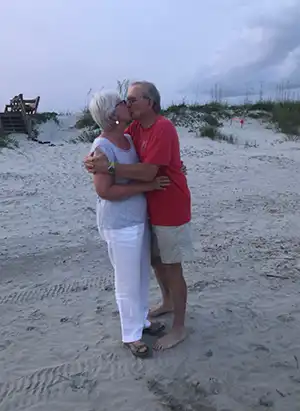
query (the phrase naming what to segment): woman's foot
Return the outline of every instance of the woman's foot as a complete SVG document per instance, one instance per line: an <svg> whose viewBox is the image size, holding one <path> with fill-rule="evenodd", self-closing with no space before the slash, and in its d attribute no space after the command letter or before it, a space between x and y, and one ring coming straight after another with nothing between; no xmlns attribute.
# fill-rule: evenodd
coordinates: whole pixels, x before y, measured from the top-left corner
<svg viewBox="0 0 300 411"><path fill-rule="evenodd" d="M143 341L139 340L138 341L126 343L123 343L125 347L129 349L134 356L140 358L146 358L150 356L150 350L148 346Z"/></svg>
<svg viewBox="0 0 300 411"><path fill-rule="evenodd" d="M173 308L171 303L162 303L150 309L149 313L149 317L154 318L167 314L173 312Z"/></svg>
<svg viewBox="0 0 300 411"><path fill-rule="evenodd" d="M175 346L181 342L186 338L187 334L185 327L173 327L168 334L158 339L152 348L158 351L160 350L164 350L169 349Z"/></svg>
<svg viewBox="0 0 300 411"><path fill-rule="evenodd" d="M165 324L158 322L151 322L149 327L145 327L143 331L144 333L152 336L156 336L160 334L165 328Z"/></svg>

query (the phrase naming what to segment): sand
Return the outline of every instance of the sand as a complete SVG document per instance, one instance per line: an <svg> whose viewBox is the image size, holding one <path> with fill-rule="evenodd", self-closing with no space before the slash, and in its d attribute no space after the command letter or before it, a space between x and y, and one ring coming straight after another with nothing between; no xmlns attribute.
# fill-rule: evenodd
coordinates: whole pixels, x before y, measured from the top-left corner
<svg viewBox="0 0 300 411"><path fill-rule="evenodd" d="M189 183L193 197L193 228L195 260L184 266L189 289L187 323L189 338L173 350L153 354L153 358L143 361L132 357L120 344L119 319L114 298L113 278L104 243L99 239L95 223L95 197L90 176L83 169L82 160L90 144L72 144L67 141L78 133L70 127L74 118L61 118L62 127L47 123L40 137L53 142L56 146L40 145L21 138L20 147L15 151L3 149L0 158L0 410L61 411L160 411L165 410L214 411L283 410L300 411L300 285L300 146L293 142L285 142L283 136L265 128L256 121L247 120L243 130L236 124L224 126L224 132L236 135L236 145L196 137L183 128L179 128L183 161L187 164ZM154 278L151 284L151 302L156 303L160 296ZM168 325L172 317L165 317Z"/></svg>

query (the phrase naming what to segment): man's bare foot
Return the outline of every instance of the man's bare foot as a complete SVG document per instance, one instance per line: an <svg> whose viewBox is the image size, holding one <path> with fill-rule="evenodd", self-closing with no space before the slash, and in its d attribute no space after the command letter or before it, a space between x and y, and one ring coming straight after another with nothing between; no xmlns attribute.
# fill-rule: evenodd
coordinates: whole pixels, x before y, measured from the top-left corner
<svg viewBox="0 0 300 411"><path fill-rule="evenodd" d="M156 351L169 349L175 346L181 342L186 338L187 334L185 327L179 327L177 328L173 328L169 333L162 337L157 340L153 347L153 349L158 350Z"/></svg>
<svg viewBox="0 0 300 411"><path fill-rule="evenodd" d="M149 317L154 318L167 314L173 312L173 309L171 305L169 304L160 304L150 309L149 313Z"/></svg>

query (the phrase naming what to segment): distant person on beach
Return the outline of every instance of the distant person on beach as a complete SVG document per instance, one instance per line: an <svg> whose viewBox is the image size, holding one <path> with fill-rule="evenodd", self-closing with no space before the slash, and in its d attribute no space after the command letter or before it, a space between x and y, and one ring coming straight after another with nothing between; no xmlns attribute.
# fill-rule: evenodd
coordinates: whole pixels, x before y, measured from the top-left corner
<svg viewBox="0 0 300 411"><path fill-rule="evenodd" d="M162 294L162 303L150 311L150 317L156 317L174 311L174 316L172 328L169 333L158 339L154 346L155 350L161 350L171 348L186 338L185 319L187 292L186 282L183 276L182 262L190 259L192 255L192 245L190 229L191 211L191 200L190 193L180 158L179 137L173 124L167 119L160 115L161 108L160 103L161 99L158 90L151 82L135 82L128 89L127 103L133 121L125 131L132 137L135 146L141 162L132 165L122 161L112 162L104 154L92 156L88 156L85 160L86 169L92 173L99 173L112 174L118 178L126 178L138 181L147 182L153 181L156 176L167 175L172 183L164 190L151 191L146 193L151 231L151 241L152 263Z"/></svg>
<svg viewBox="0 0 300 411"><path fill-rule="evenodd" d="M239 122L241 126L241 128L243 128L245 120L243 119L245 118L231 118L230 121L230 125L232 125L234 119L234 121L239 121Z"/></svg>
<svg viewBox="0 0 300 411"><path fill-rule="evenodd" d="M150 250L150 236L147 218L147 206L146 199L143 193L154 190L161 191L169 184L169 179L165 177L155 177L148 182L135 182L130 179L116 177L110 168L105 174L98 173L94 174L94 186L98 195L97 208L97 223L100 235L107 242L109 258L114 269L116 295L116 299L120 315L123 344L130 349L133 355L143 358L148 356L150 351L148 346L141 340L143 331L155 336L164 330L164 325L157 322L149 322L148 317L148 303L149 281L151 271ZM103 130L100 136L95 139L91 148L91 155L96 155L98 150L104 153L110 164L117 162L133 165L137 164L139 160L131 138L124 130L131 119L127 105L116 92L105 92L94 95L90 103L89 109L94 120Z"/></svg>

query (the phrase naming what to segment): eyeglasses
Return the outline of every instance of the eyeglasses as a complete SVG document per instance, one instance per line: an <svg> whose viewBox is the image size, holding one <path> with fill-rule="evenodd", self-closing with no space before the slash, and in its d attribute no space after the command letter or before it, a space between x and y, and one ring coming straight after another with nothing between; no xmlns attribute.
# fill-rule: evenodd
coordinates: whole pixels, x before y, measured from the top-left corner
<svg viewBox="0 0 300 411"><path fill-rule="evenodd" d="M126 100L121 100L121 101L117 103L115 107L119 107L117 106L122 105L124 104L127 105L127 104Z"/></svg>
<svg viewBox="0 0 300 411"><path fill-rule="evenodd" d="M139 98L132 97L128 97L127 100L127 104L130 105L134 104L134 103L143 99L151 100L148 98L150 97L144 96L143 96Z"/></svg>

